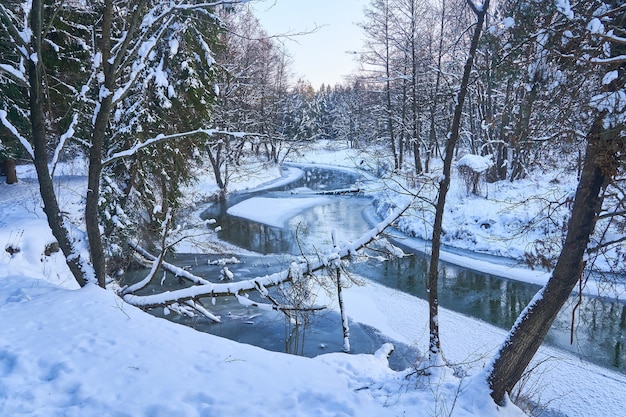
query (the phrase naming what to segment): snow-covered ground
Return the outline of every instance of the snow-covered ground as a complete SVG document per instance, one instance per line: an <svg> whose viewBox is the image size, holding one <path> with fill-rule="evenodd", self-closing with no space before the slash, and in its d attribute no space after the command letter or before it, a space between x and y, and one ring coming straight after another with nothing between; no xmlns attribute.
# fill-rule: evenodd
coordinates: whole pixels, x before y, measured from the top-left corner
<svg viewBox="0 0 626 417"><path fill-rule="evenodd" d="M442 242L443 246L442 260L479 271L511 279L543 285L551 275L539 262L530 268L526 260L540 255L549 258L559 255L563 234L561 226L567 219L570 207L568 200L572 198L577 185L576 175L556 167L554 171L530 172L527 178L513 182L503 181L491 184L481 181L479 195L468 193L464 181L459 178L457 170L453 168L453 177L447 197L443 226ZM420 203L420 197L434 202L436 189L431 183L413 184L414 179L408 171L403 179L393 176L382 180L384 187L375 181L370 187L369 194L374 195L380 216L387 214L391 204L399 204L413 197L406 191L412 186L420 190L413 209L408 211L398 223L398 228L403 232L416 238L412 248L429 254L434 216L434 209L430 203ZM348 168L358 168L377 172L380 164L373 167L367 165L368 156L357 150L344 149L336 150L322 148L301 156L298 161L326 165L338 165ZM584 290L585 294L623 300L626 295L626 282L622 280L621 284L597 282L592 278L588 280ZM588 264L601 271L617 270L626 276L626 267L615 254L626 251L626 244L621 244L603 255L588 260ZM467 155L460 160L469 160L475 165L486 163L482 157L471 158ZM437 161L434 161L435 169L430 175L434 181L438 178ZM605 239L613 240L619 237L609 231Z"/></svg>
<svg viewBox="0 0 626 417"><path fill-rule="evenodd" d="M316 197L304 199L285 199L258 197L252 197L228 209L228 214L235 216L242 217L265 224L276 227L284 227L286 221L296 213L310 207L323 204L330 199L326 197ZM266 216L271 213L271 217Z"/></svg>
<svg viewBox="0 0 626 417"><path fill-rule="evenodd" d="M460 380L449 371L434 372L429 382L408 371L396 372L387 368L386 345L372 355L325 354L311 359L270 352L202 333L152 316L122 302L114 293L92 286L77 290L59 253L43 256L45 245L53 241L37 198L37 185L28 172L20 171L20 183L10 186L0 183L0 245L21 250L16 253L0 252L0 415L69 416L400 416L404 415L521 416L521 412L515 406L497 407L491 400L480 372L505 337L505 331L444 309L441 313L442 344L448 360L467 364L468 376ZM626 376L586 363L555 349L541 349L538 360L547 359L528 386L528 392L551 408L569 416L620 416L626 409ZM363 287L353 287L344 293L351 319L372 325L394 339L423 348L427 342L427 306L420 299L371 283ZM58 184L64 211L76 216L84 188L84 178L64 176ZM305 155L299 161L353 166L363 157L356 153L323 150ZM239 183L241 189L252 188L279 175L278 169ZM213 191L212 183L207 179L188 192L198 201ZM274 221L283 222L290 210L277 211ZM239 211L240 216L250 216L260 207ZM464 197L458 194L452 201L462 201ZM502 217L492 213L495 223Z"/></svg>

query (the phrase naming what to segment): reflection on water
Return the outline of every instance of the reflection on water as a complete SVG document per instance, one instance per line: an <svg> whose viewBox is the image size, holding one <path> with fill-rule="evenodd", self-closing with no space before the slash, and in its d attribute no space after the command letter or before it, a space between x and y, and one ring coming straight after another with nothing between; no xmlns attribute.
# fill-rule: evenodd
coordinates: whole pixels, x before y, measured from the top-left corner
<svg viewBox="0 0 626 417"><path fill-rule="evenodd" d="M615 367L626 373L626 353L624 349L624 336L626 329L626 304L615 301L597 298L572 296L560 312L547 335L546 342L574 353L585 359L603 366ZM475 317L507 330L511 328L517 318L539 289L537 285L505 279L477 272L454 265L442 263L440 270L440 279L439 304L444 308ZM357 273L369 279L427 300L428 296L426 291L428 264L428 258L419 252L409 257L401 259L394 259L381 263L354 264L352 268ZM574 340L571 344L572 310L580 301L580 305L576 308Z"/></svg>
<svg viewBox="0 0 626 417"><path fill-rule="evenodd" d="M225 210L245 199L260 195L266 198L308 198L318 191L341 190L353 187L359 183L359 175L350 172L336 171L324 168L311 167L304 170L304 175L293 183L280 186L276 189L265 189L260 192L253 192L242 195L237 195L225 202L216 203L208 207L201 216L206 219L213 218L221 228L219 238L238 246L261 254L286 253L297 255L301 253L313 253L320 249L329 245L332 230L338 230L338 239L348 241L367 231L368 226L361 216L361 209L369 204L369 200L353 196L337 195L327 204L323 204L304 211L290 219L287 225L283 228L271 226L228 215Z"/></svg>
<svg viewBox="0 0 626 417"><path fill-rule="evenodd" d="M370 226L360 213L371 204L367 198L343 196L333 197L333 202L306 210L291 219L285 228L273 227L226 215L226 208L242 200L260 194L252 193L229 199L227 203L212 205L203 216L216 218L222 229L220 238L245 248L262 254L279 253L299 254L315 252L329 247L331 231L336 229L339 240L349 241L367 231ZM547 337L546 342L575 353L592 362L626 372L626 350L624 346L624 333L626 329L626 305L615 301L586 297L572 297L557 318ZM508 330L540 287L536 285L501 278L477 272L458 266L441 263L439 301L442 307L474 317ZM355 263L352 267L354 272L379 283L427 300L426 285L429 257L416 253L409 257L382 262ZM206 331L279 351L290 334L283 326L271 322L284 323L284 317L277 312L272 319L264 313L263 320L248 324L259 331L241 331L243 320L227 320L219 325L208 325ZM304 193L316 190L343 189L353 185L358 179L355 175L321 169L307 169L301 180L278 190L263 191L263 197L302 198ZM306 355L319 354L321 344L333 351L341 351L341 337L339 319L335 313L321 313L309 330L313 343L304 349ZM382 339L374 331L363 326L363 331L352 329L353 348L371 352L379 347ZM266 274L261 263L249 264L241 273L249 273L250 277ZM574 341L570 343L572 311L580 300L580 305L576 307ZM232 317L240 317L243 313L232 301L227 308L236 311ZM199 320L194 326L206 326Z"/></svg>
<svg viewBox="0 0 626 417"><path fill-rule="evenodd" d="M281 312L261 310L255 307L244 307L233 297L220 297L215 299L201 299L202 303L212 312L221 317L221 323L216 323L203 316L189 317L173 314L165 315L163 308L150 309L151 314L194 328L200 331L224 337L238 342L250 344L274 351L292 353L312 357L323 353L343 351L343 338L340 315L331 309L312 313L307 319L309 323L305 326L296 326ZM371 327L350 321L351 352L356 354L361 353L373 353L387 342L393 342L396 350L390 358L390 367L398 370L410 367L418 354L414 348L395 342ZM269 274L287 268L291 258L287 256L247 256L239 258L241 263L227 265L238 281ZM219 281L219 273L222 267L209 264L209 260L215 258L203 255L179 254L168 261L184 268L195 274L215 282ZM148 294L185 287L189 285L167 272L162 278L162 285L158 283L141 291L140 294ZM124 284L130 284L139 280L146 274L147 270L142 270L129 273ZM261 299L258 294L250 293L250 298L259 302L268 303L267 299ZM275 298L280 299L281 295L279 289L273 288L269 293Z"/></svg>

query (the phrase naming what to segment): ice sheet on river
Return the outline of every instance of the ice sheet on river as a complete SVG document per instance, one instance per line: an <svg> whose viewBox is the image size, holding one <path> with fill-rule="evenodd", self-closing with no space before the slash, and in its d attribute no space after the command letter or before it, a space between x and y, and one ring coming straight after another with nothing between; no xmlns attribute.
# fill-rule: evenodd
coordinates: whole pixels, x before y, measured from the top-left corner
<svg viewBox="0 0 626 417"><path fill-rule="evenodd" d="M253 197L237 204L231 207L227 210L228 214L271 226L278 227L284 227L286 221L297 214L309 208L329 202L329 198L323 197L291 198L279 198Z"/></svg>

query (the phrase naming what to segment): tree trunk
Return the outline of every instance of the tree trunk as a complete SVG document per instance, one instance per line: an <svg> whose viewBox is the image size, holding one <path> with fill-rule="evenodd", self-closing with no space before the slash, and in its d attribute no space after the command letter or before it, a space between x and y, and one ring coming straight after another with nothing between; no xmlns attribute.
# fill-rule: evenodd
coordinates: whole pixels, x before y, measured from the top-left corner
<svg viewBox="0 0 626 417"><path fill-rule="evenodd" d="M101 50L103 59L102 63L105 77L105 86L111 93L101 100L100 107L95 120L89 151L88 183L85 204L85 224L89 245L91 259L98 285L103 288L106 286L106 259L103 246L99 220L98 208L100 196L100 183L102 171L102 160L104 140L112 104L112 94L115 89L115 67L110 61L111 31L113 8L111 0L106 0L102 23L102 39Z"/></svg>
<svg viewBox="0 0 626 417"><path fill-rule="evenodd" d="M446 197L450 183L452 161L455 147L458 140L463 107L468 88L470 75L486 12L489 6L489 0L485 0L483 8L476 10L472 2L468 0L468 4L472 7L478 19L476 24L471 42L469 54L465 64L462 79L457 96L452 126L446 143L442 179L439 186L433 230L431 259L429 268L427 289L429 294L429 355L431 363L437 362L440 355L441 346L439 336L438 311L438 267L440 254L442 223Z"/></svg>
<svg viewBox="0 0 626 417"><path fill-rule="evenodd" d="M418 106L418 79L416 33L417 27L416 29L417 24L415 16L415 11L416 3L411 1L411 55L412 77L411 81L412 89L411 91L412 95L412 145L413 149L415 173L419 175L423 174L423 168L421 160L420 149L421 123L418 113L422 111L421 107Z"/></svg>
<svg viewBox="0 0 626 417"><path fill-rule="evenodd" d="M346 311L342 292L343 288L341 281L341 272L339 268L337 268L336 273L336 280L338 295L338 303L340 308L340 312L342 324L343 342L343 350L345 353L349 353L351 348L350 343L350 337L348 316Z"/></svg>
<svg viewBox="0 0 626 417"><path fill-rule="evenodd" d="M494 401L501 405L505 403L505 396L514 388L543 341L554 319L568 298L581 277L584 267L583 256L595 227L596 217L600 210L602 202L601 189L603 185L615 172L615 159L618 149L615 134L603 131L602 127L603 113L597 119L588 135L585 159L568 226L567 236L556 266L551 277L545 286L519 317L497 355L492 365L488 380Z"/></svg>
<svg viewBox="0 0 626 417"><path fill-rule="evenodd" d="M212 150L209 146L208 155L213 171L216 183L220 190L220 196L225 199L226 191L226 186L225 177L222 176L221 168L223 164L221 156L222 156L222 143L218 141L218 143L215 147L215 155ZM267 143L266 148L267 150Z"/></svg>
<svg viewBox="0 0 626 417"><path fill-rule="evenodd" d="M439 91L441 83L442 63L444 51L443 52L445 19L446 11L446 0L441 0L441 15L439 37L438 53L435 85L431 101L429 120L430 120L429 137L429 141L426 153L425 168L424 173L430 173L430 159L436 154L437 144L436 112L439 105Z"/></svg>
<svg viewBox="0 0 626 417"><path fill-rule="evenodd" d="M394 160L394 173L400 168L400 162L398 152L396 147L393 122L393 111L391 91L391 69L390 42L389 27L390 11L388 2L385 2L385 24L384 28L385 32L385 73L386 81L385 85L386 101L386 107L387 127L391 149Z"/></svg>
<svg viewBox="0 0 626 417"><path fill-rule="evenodd" d="M18 182L16 170L16 161L13 159L6 159L2 164L2 169L6 177L6 184L14 184Z"/></svg>
<svg viewBox="0 0 626 417"><path fill-rule="evenodd" d="M43 84L44 73L41 57L35 63L33 59L28 59L28 68L30 95L29 99L30 117L33 145L34 158L33 162L36 170L43 204L43 209L52 233L65 257L67 265L80 286L84 286L87 282L86 275L80 259L71 242L70 234L64 223L55 193L52 180L48 166L47 144L45 126ZM33 34L31 44L32 51L39 54L41 50L42 21L43 7L41 0L33 0L30 23Z"/></svg>
<svg viewBox="0 0 626 417"><path fill-rule="evenodd" d="M420 175L424 172L421 160L420 148L420 144L418 139L414 139L413 142L413 151L414 159L415 173L419 175Z"/></svg>

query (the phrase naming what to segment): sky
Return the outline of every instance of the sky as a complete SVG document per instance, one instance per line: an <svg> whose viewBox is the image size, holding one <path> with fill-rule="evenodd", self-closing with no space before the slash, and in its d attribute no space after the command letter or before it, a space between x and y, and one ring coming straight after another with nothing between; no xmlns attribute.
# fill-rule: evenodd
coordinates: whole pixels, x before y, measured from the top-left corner
<svg viewBox="0 0 626 417"><path fill-rule="evenodd" d="M312 86L317 89L322 83L334 85L343 81L343 76L348 75L358 67L354 53L348 52L362 49L361 30L355 23L363 21L363 9L370 2L366 0L258 0L251 3L263 27L272 35L310 31L318 27L320 28L314 33L285 40L285 44L293 59L294 79L302 78L310 81Z"/></svg>

